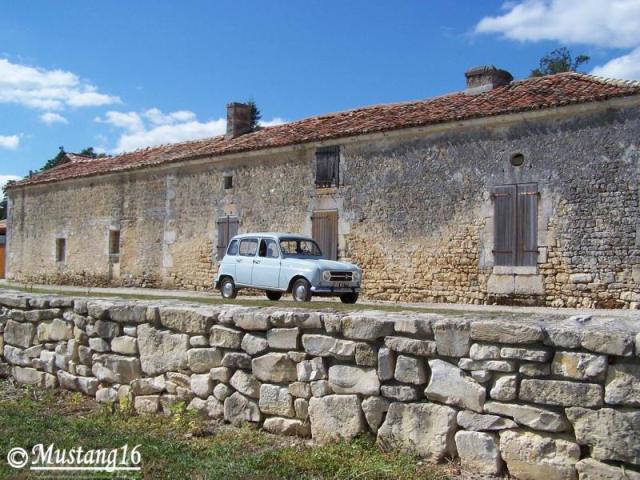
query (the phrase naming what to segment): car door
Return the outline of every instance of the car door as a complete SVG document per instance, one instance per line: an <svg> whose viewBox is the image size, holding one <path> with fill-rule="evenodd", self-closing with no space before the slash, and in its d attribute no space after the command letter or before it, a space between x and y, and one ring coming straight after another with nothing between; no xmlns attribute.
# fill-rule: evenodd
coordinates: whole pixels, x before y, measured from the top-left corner
<svg viewBox="0 0 640 480"><path fill-rule="evenodd" d="M272 239L266 239L262 238L259 243L258 254L253 260L254 265L252 275L252 285L263 288L278 288L281 263L279 248L276 241Z"/></svg>
<svg viewBox="0 0 640 480"><path fill-rule="evenodd" d="M238 255L236 258L236 283L246 285L252 285L252 272L254 264L253 262L255 258L258 248L258 238L245 238L240 240L239 251Z"/></svg>

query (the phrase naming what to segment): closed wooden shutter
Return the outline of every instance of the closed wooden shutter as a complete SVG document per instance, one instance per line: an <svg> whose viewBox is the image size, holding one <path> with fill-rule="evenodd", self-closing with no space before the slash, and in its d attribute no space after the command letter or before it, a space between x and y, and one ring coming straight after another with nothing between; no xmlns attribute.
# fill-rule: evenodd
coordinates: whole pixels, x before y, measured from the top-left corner
<svg viewBox="0 0 640 480"><path fill-rule="evenodd" d="M316 151L316 185L319 187L324 187L339 186L339 160L340 152L339 147L324 147Z"/></svg>
<svg viewBox="0 0 640 480"><path fill-rule="evenodd" d="M518 240L516 265L525 266L535 266L537 263L538 252L537 239L537 221L538 199L538 191L537 184L519 184L517 187L517 238Z"/></svg>
<svg viewBox="0 0 640 480"><path fill-rule="evenodd" d="M494 261L496 266L509 266L516 265L516 185L507 185L493 188L492 194L494 202Z"/></svg>
<svg viewBox="0 0 640 480"><path fill-rule="evenodd" d="M224 256L231 238L238 234L238 217L225 216L218 219L217 222L217 260L220 261Z"/></svg>
<svg viewBox="0 0 640 480"><path fill-rule="evenodd" d="M314 211L312 218L312 237L318 244L325 258L332 260L337 260L338 246L338 215L337 211Z"/></svg>

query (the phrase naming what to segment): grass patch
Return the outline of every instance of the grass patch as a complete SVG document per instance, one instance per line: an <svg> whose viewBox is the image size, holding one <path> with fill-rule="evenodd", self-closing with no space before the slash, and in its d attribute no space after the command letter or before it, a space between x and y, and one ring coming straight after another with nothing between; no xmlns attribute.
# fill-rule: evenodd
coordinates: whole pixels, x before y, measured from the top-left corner
<svg viewBox="0 0 640 480"><path fill-rule="evenodd" d="M380 452L371 436L365 436L348 443L312 446L310 441L288 437L274 436L250 427L237 428L202 418L190 413L178 413L171 416L137 416L110 406L100 405L82 395L61 391L44 391L27 388L15 388L10 381L0 381L0 459L0 478L31 479L44 478L42 473L14 470L6 464L5 456L11 448L20 447L30 450L33 445L54 443L57 447L70 449L75 447L108 449L139 445L142 458L142 472L127 475L93 474L81 478L213 479L270 479L274 478L309 479L394 479L447 480L454 474L453 467L428 465L415 456L397 452Z"/></svg>

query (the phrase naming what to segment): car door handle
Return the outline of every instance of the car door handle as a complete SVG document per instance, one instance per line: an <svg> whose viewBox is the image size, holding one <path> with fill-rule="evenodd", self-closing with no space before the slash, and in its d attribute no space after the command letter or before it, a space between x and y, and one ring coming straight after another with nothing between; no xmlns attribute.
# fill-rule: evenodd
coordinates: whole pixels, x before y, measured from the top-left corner
<svg viewBox="0 0 640 480"><path fill-rule="evenodd" d="M259 264L262 263L258 260L253 260L253 263L255 264Z"/></svg>
<svg viewBox="0 0 640 480"><path fill-rule="evenodd" d="M237 262L240 263L242 262L242 259L236 259Z"/></svg>

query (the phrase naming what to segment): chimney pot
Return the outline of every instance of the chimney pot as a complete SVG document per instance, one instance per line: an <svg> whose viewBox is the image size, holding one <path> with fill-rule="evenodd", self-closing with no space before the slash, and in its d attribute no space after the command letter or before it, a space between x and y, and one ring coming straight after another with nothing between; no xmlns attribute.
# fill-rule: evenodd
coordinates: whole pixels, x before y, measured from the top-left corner
<svg viewBox="0 0 640 480"><path fill-rule="evenodd" d="M489 91L497 87L509 84L513 80L513 76L508 71L496 68L496 67L492 65L490 66L481 66L472 68L465 72L467 86L465 93L470 95L474 95Z"/></svg>
<svg viewBox="0 0 640 480"><path fill-rule="evenodd" d="M251 106L246 104L237 102L233 102L228 104L227 105L227 115L226 138L231 139L251 131Z"/></svg>

